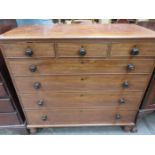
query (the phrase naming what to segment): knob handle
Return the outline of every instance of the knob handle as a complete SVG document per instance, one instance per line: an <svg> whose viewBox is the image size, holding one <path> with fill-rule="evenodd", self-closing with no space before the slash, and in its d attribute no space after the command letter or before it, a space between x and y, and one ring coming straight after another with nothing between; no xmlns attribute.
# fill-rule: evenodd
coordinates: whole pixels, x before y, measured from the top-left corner
<svg viewBox="0 0 155 155"><path fill-rule="evenodd" d="M85 56L86 55L86 51L82 46L80 49L80 54L79 52L80 56Z"/></svg>
<svg viewBox="0 0 155 155"><path fill-rule="evenodd" d="M40 89L41 85L41 83L39 82L35 82L33 85L34 89Z"/></svg>
<svg viewBox="0 0 155 155"><path fill-rule="evenodd" d="M124 81L122 85L124 89L125 88L128 88L129 86L129 85L128 81Z"/></svg>
<svg viewBox="0 0 155 155"><path fill-rule="evenodd" d="M126 102L124 98L120 98L118 102L121 104L125 104Z"/></svg>
<svg viewBox="0 0 155 155"><path fill-rule="evenodd" d="M25 52L25 55L29 57L32 57L33 54L33 50L31 48L27 48Z"/></svg>
<svg viewBox="0 0 155 155"><path fill-rule="evenodd" d="M39 100L37 103L38 106L43 106L44 102L43 100Z"/></svg>
<svg viewBox="0 0 155 155"><path fill-rule="evenodd" d="M131 53L129 53L133 56L140 54L139 53L139 49L134 47L134 48L131 49Z"/></svg>
<svg viewBox="0 0 155 155"><path fill-rule="evenodd" d="M127 67L128 70L131 71L135 69L135 66L132 64L128 64Z"/></svg>
<svg viewBox="0 0 155 155"><path fill-rule="evenodd" d="M42 115L41 118L43 121L46 121L48 117L46 116L48 115Z"/></svg>
<svg viewBox="0 0 155 155"><path fill-rule="evenodd" d="M29 69L31 72L35 72L37 70L37 66L35 65L30 65Z"/></svg>
<svg viewBox="0 0 155 155"><path fill-rule="evenodd" d="M117 120L121 119L121 115L120 114L116 114L115 117L116 121Z"/></svg>

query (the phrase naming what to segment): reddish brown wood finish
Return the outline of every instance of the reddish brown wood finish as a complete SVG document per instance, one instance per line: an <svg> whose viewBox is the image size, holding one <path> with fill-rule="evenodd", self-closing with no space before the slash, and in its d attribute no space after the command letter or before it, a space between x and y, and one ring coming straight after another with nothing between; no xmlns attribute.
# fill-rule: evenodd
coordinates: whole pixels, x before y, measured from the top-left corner
<svg viewBox="0 0 155 155"><path fill-rule="evenodd" d="M51 75L66 75L93 74L110 74L115 73L138 74L147 74L152 73L152 68L154 65L154 60L127 60L129 59L124 60L120 59L114 60L110 60L94 59L84 59L80 60L74 59L47 59L43 59L35 60L37 59L21 60L12 59L8 61L11 69L14 76L22 76ZM128 67L129 63L130 64L134 65L135 68L133 70L129 70ZM35 67L35 71L33 72L31 67Z"/></svg>
<svg viewBox="0 0 155 155"><path fill-rule="evenodd" d="M129 124L133 122L135 117L136 111L119 111L115 110L115 111L103 109L101 108L96 108L94 109L66 109L60 110L62 109L56 110L50 110L52 111L46 110L38 110L34 112L35 111L26 111L27 116L29 125L38 125L61 126L65 125L69 126L80 125L101 124L99 125L109 124L114 125L125 124ZM116 115L119 114L121 118L120 119L116 119ZM47 116L47 119L45 120L42 119L43 116Z"/></svg>
<svg viewBox="0 0 155 155"><path fill-rule="evenodd" d="M155 38L155 32L135 25L122 24L106 25L95 25L65 25L43 26L27 26L19 28L0 36L0 42L2 50L17 91L27 119L28 123L27 127L34 129L40 127L65 126L79 126L102 125L117 125L128 126L128 129L132 130L136 122L136 115L153 70L155 61L155 48L154 44ZM35 54L31 56L25 56L25 49L30 45ZM131 55L131 51L133 47L137 47L139 51L138 55ZM126 98L126 104L122 105L118 104L118 98ZM134 69L127 72L127 66L129 63L134 65ZM80 56L79 51L82 47L86 51L85 55ZM35 65L37 68L35 72L30 71L30 65ZM38 100L44 100L43 107L38 107ZM123 82L130 85L126 88L123 88Z"/></svg>
<svg viewBox="0 0 155 155"><path fill-rule="evenodd" d="M144 97L143 103L140 110L140 116L151 113L151 112L155 111L155 70L152 76L151 80L146 93Z"/></svg>
<svg viewBox="0 0 155 155"><path fill-rule="evenodd" d="M8 95L4 87L4 84L2 83L0 83L0 97L7 97Z"/></svg>
<svg viewBox="0 0 155 155"><path fill-rule="evenodd" d="M138 26L134 24L88 24L80 25L82 24L77 24L67 25L63 24L61 25L57 25L39 26L41 25L26 26L20 27L6 33L1 36L1 40L13 40L17 39L20 40L37 39L35 40L42 39L91 39L97 39L95 38L104 39L109 39L107 38L115 39L124 38L122 39L128 38L132 39L137 38L139 39L144 38L155 38L155 33L150 30Z"/></svg>
<svg viewBox="0 0 155 155"><path fill-rule="evenodd" d="M120 92L127 91L144 91L147 84L148 79L148 75L142 75L144 76L138 75L123 75L125 76L117 75L98 75L94 76L44 76L34 77L36 76L30 77L16 77L15 81L18 90L20 94L27 93L50 92L64 92L93 91L116 91ZM36 89L35 90L34 85L38 81L41 85L40 89ZM129 87L127 88L123 88L122 84L126 81L128 81L129 85Z"/></svg>
<svg viewBox="0 0 155 155"><path fill-rule="evenodd" d="M22 94L21 97L22 103L25 110L34 109L46 109L65 108L88 108L101 107L103 108L107 106L107 107L111 107L113 109L135 110L137 105L137 109L141 101L141 98L143 94L143 92L133 92L135 93L131 92L124 93L122 92L118 93L118 92L113 93L109 92L93 92L69 93L57 93L48 92L44 93L39 93L35 94L35 99L33 94ZM124 99L125 103L120 103L121 98L122 99Z"/></svg>
<svg viewBox="0 0 155 155"><path fill-rule="evenodd" d="M7 69L0 49L0 128L7 129L12 131L12 133L19 134L27 134L27 131L25 127L24 119L22 111L16 94L9 74ZM4 33L4 32L16 27L16 20L7 20L3 19L5 20L1 20L0 25L0 33Z"/></svg>
<svg viewBox="0 0 155 155"><path fill-rule="evenodd" d="M0 112L14 112L15 111L11 103L11 100L8 98L4 99L6 98L1 99L0 97Z"/></svg>

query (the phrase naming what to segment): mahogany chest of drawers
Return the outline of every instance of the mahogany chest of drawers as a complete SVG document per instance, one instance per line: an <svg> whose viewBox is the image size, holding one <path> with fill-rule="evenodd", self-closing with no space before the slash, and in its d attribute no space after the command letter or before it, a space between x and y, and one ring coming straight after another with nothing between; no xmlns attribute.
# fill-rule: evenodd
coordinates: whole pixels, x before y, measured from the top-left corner
<svg viewBox="0 0 155 155"><path fill-rule="evenodd" d="M122 24L104 25L95 24L91 25L65 25L43 26L30 26L20 27L4 34L0 36L0 42L2 51L4 56L17 92L27 120L27 127L33 131L37 128L48 127L73 126L88 126L111 125L124 126L126 130L132 130L135 125L137 113L154 68L155 58L155 32L135 25Z"/></svg>

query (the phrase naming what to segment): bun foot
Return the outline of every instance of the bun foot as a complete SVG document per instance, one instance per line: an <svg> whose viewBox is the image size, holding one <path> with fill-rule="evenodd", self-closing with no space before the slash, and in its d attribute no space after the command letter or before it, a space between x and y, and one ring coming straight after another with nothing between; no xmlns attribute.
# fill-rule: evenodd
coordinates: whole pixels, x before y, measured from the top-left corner
<svg viewBox="0 0 155 155"><path fill-rule="evenodd" d="M31 128L29 129L30 133L31 134L35 134L37 132L37 128Z"/></svg>
<svg viewBox="0 0 155 155"><path fill-rule="evenodd" d="M138 131L136 126L132 125L134 126L122 126L122 129L126 132L130 132L134 133Z"/></svg>

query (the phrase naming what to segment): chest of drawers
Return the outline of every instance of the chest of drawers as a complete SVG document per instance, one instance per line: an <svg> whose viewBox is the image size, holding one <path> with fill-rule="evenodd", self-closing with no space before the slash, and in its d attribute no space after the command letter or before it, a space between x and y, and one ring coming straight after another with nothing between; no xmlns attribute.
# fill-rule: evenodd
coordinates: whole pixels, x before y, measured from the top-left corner
<svg viewBox="0 0 155 155"><path fill-rule="evenodd" d="M122 24L106 25L93 25L66 25L44 26L27 26L18 28L11 31L0 36L0 45L8 67L26 117L27 123L27 127L33 131L37 128L50 127L73 126L89 126L112 125L122 126L131 131L135 125L137 113L155 65L155 32L135 25Z"/></svg>

